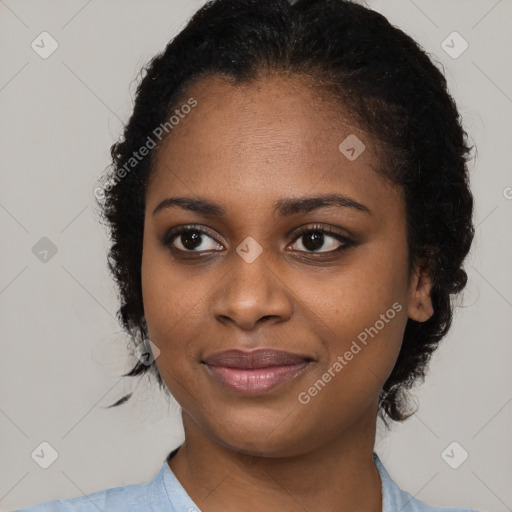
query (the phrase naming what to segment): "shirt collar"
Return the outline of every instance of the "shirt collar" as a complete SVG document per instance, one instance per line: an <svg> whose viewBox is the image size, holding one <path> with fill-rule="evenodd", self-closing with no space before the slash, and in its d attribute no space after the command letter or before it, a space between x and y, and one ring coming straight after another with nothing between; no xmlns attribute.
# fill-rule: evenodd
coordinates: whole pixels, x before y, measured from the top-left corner
<svg viewBox="0 0 512 512"><path fill-rule="evenodd" d="M405 512L410 501L414 499L411 495L402 491L392 479L376 453L374 453L373 457L381 478L382 488L382 512L388 512L403 511Z"/></svg>
<svg viewBox="0 0 512 512"><path fill-rule="evenodd" d="M168 458L166 458L159 473L154 480L154 491L156 494L158 487L164 488L173 512L181 512L185 510L200 512L199 507L194 503L168 465ZM409 494L402 491L392 479L376 453L373 453L373 458L379 473L381 479L382 491L382 512L395 512L399 510L405 511L407 506L414 498Z"/></svg>

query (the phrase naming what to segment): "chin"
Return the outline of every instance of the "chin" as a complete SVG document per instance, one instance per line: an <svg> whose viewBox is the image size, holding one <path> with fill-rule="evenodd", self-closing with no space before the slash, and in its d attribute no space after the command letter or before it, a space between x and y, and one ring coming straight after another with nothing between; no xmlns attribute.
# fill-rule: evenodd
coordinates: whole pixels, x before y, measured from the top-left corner
<svg viewBox="0 0 512 512"><path fill-rule="evenodd" d="M292 415L282 414L278 416L269 410L266 414L256 410L251 412L241 410L217 420L218 422L209 424L209 429L217 438L219 443L235 451L249 455L272 457L281 457L296 456L306 452L311 448L306 440L310 438L322 438L316 432L309 431L299 416L293 419ZM222 429L216 428L216 424L222 425Z"/></svg>

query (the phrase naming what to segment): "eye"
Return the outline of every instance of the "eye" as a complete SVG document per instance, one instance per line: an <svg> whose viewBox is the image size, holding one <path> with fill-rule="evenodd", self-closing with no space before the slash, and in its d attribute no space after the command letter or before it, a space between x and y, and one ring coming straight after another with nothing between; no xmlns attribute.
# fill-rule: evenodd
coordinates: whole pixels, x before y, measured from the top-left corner
<svg viewBox="0 0 512 512"><path fill-rule="evenodd" d="M299 252L314 253L329 253L340 252L355 244L353 241L331 229L320 225L306 226L296 233L296 241L291 247ZM217 242L213 236L203 227L193 226L182 226L169 232L162 241L164 245L174 251L185 253L196 253L216 251L221 251L224 247Z"/></svg>
<svg viewBox="0 0 512 512"><path fill-rule="evenodd" d="M297 241L292 247L296 245L296 250L303 252L328 253L341 251L353 245L352 241L346 237L332 230L332 229L317 225L313 226L306 226L299 231L295 240Z"/></svg>
<svg viewBox="0 0 512 512"><path fill-rule="evenodd" d="M175 230L174 230L167 234L164 240L164 245L168 246L172 249L175 249L184 252L192 252L215 251L222 249L222 246L218 243L202 228L200 229L193 226L183 226Z"/></svg>

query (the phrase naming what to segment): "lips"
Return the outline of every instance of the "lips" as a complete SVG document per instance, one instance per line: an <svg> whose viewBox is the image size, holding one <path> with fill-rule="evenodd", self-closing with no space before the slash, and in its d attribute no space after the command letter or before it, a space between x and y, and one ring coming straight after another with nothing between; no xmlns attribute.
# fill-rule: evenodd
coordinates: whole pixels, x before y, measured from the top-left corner
<svg viewBox="0 0 512 512"><path fill-rule="evenodd" d="M260 395L283 383L299 377L308 367L312 359L297 354L269 349L260 349L249 352L238 350L230 350L217 353L207 357L203 362L210 377L230 390L247 395Z"/></svg>
<svg viewBox="0 0 512 512"><path fill-rule="evenodd" d="M229 350L213 354L205 359L205 363L211 366L220 366L229 368L250 369L256 369L277 366L301 364L312 359L288 352L269 349L260 349L248 352L240 350Z"/></svg>

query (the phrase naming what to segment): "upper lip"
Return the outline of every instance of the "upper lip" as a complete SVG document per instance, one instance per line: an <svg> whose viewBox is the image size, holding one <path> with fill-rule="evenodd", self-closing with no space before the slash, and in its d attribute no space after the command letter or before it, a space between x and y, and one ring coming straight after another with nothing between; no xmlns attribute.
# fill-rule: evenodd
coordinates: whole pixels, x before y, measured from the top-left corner
<svg viewBox="0 0 512 512"><path fill-rule="evenodd" d="M292 353L278 350L261 348L251 351L246 351L235 349L215 353L205 358L203 362L209 365L245 369L252 369L286 365L298 364L311 361L313 359Z"/></svg>

